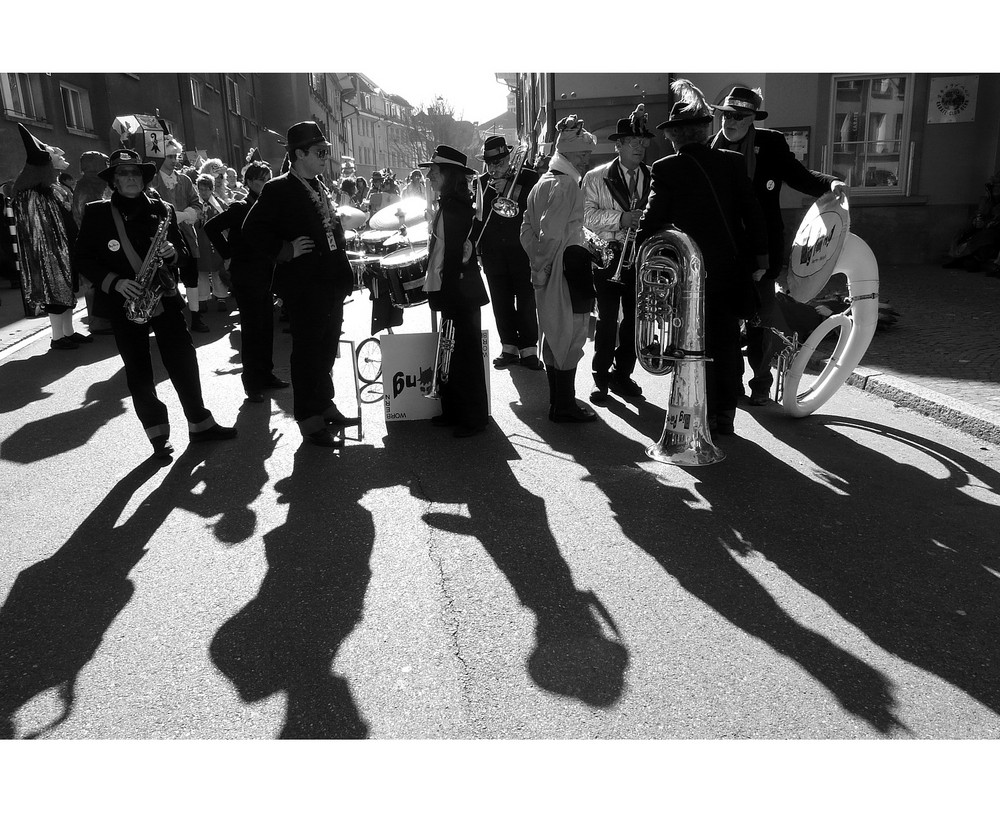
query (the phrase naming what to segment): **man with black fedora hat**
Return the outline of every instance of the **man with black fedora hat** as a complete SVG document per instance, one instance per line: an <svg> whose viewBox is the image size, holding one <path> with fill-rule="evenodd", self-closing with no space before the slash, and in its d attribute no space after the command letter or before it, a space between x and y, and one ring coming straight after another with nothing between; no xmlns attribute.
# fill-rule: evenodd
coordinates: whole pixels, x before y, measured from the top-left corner
<svg viewBox="0 0 1000 813"><path fill-rule="evenodd" d="M608 389L624 397L641 396L641 387L631 378L636 362L634 333L636 300L634 257L635 230L646 204L650 187L650 169L642 160L649 142L655 136L646 127L647 118L644 105L640 103L629 117L618 120L615 132L609 135L617 154L615 159L589 171L583 179L585 226L610 243L614 251L613 260L606 269L595 271L594 280L597 297L598 320L595 333L592 366L595 385L589 399L594 403L606 402ZM619 281L612 281L620 263L623 248L626 252ZM632 247L624 246L630 236Z"/></svg>
<svg viewBox="0 0 1000 813"><path fill-rule="evenodd" d="M126 381L137 414L158 458L169 458L172 453L167 407L156 395L154 371L150 351L149 331L153 331L163 364L176 391L188 423L189 439L194 442L236 438L236 428L220 426L204 404L196 353L184 316L184 302L177 289L178 267L186 251L173 206L145 193L157 170L153 163L143 163L135 151L120 148L111 154L108 168L98 173L113 190L110 199L87 203L73 255L74 262L95 287L95 313L109 318L125 369ZM169 222L166 240L161 244L158 255L163 265L159 273L165 292L146 323L138 323L128 319L125 303L142 295L145 289L135 280L163 219Z"/></svg>
<svg viewBox="0 0 1000 813"><path fill-rule="evenodd" d="M650 195L637 232L637 248L661 229L672 226L687 234L697 244L703 256L705 272L705 344L709 362L706 369L707 416L713 433L733 434L737 400L742 387L743 364L740 345L740 319L752 314L755 306L752 273L767 268L767 241L764 218L739 155L732 152L712 150L707 144L714 119L713 109L702 92L689 81L681 79L672 83L671 90L678 99L672 106L669 119L659 125L676 152L653 163Z"/></svg>
<svg viewBox="0 0 1000 813"><path fill-rule="evenodd" d="M535 171L522 165L517 178L512 177L511 157L512 151L503 136L494 135L486 139L482 153L475 157L485 163L487 169L476 180L482 201L480 217L474 221L471 239L477 248L489 286L495 320L502 346L500 356L493 360L494 368L499 369L516 364L535 370L543 370L544 366L537 355L538 329L535 298L528 257L520 243L520 231L529 192L540 177ZM514 217L502 216L492 208L502 190L518 206Z"/></svg>
<svg viewBox="0 0 1000 813"><path fill-rule="evenodd" d="M754 276L760 303L757 317L747 323L747 360L753 372L750 384L749 404L758 406L769 402L768 392L772 383L771 360L780 348L780 339L770 328L784 325L776 310L775 283L786 258L784 226L780 206L780 192L783 184L814 198L827 194L846 195L847 185L833 176L810 170L800 163L791 151L783 134L779 131L754 127L754 122L766 119L769 113L761 109L763 102L760 90L736 86L714 110L722 115L722 126L712 141L712 148L737 151L742 155L757 198L763 210L767 225L769 265L767 270Z"/></svg>
<svg viewBox="0 0 1000 813"><path fill-rule="evenodd" d="M330 191L318 176L325 170L332 145L315 121L302 121L288 128L286 142L288 171L265 183L241 230L249 248L275 263L275 285L284 300L292 338L291 377L293 392L293 415L306 442L331 449L343 446L344 440L330 431L359 424L361 416L350 418L343 415L334 403L333 367L342 330L344 301L353 289L354 274L347 256L345 234Z"/></svg>

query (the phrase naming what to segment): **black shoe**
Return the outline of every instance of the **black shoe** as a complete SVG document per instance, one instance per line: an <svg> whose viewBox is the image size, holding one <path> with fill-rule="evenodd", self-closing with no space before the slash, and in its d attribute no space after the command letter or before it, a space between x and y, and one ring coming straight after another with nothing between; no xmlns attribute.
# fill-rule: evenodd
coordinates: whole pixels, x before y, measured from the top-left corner
<svg viewBox="0 0 1000 813"><path fill-rule="evenodd" d="M452 427L458 425L458 421L450 417L443 415L437 415L430 418L431 425L437 427Z"/></svg>
<svg viewBox="0 0 1000 813"><path fill-rule="evenodd" d="M485 431L486 425L480 426L459 426L453 431L453 436L457 438L464 438L473 436L481 433Z"/></svg>
<svg viewBox="0 0 1000 813"><path fill-rule="evenodd" d="M110 328L93 328L88 331L91 336L96 335L113 335L113 329L109 327Z"/></svg>
<svg viewBox="0 0 1000 813"><path fill-rule="evenodd" d="M324 428L303 436L304 441L319 446L329 448L342 448L344 445L344 439L335 435L328 429Z"/></svg>
<svg viewBox="0 0 1000 813"><path fill-rule="evenodd" d="M75 332L67 338L77 344L88 344L93 342L94 340L92 336L78 333L79 332Z"/></svg>
<svg viewBox="0 0 1000 813"><path fill-rule="evenodd" d="M151 440L153 448L152 456L157 459L168 459L173 455L174 450L167 437L163 436L159 436Z"/></svg>
<svg viewBox="0 0 1000 813"><path fill-rule="evenodd" d="M262 389L281 389L289 387L290 383L273 375L262 384Z"/></svg>
<svg viewBox="0 0 1000 813"><path fill-rule="evenodd" d="M493 360L493 365L495 369L502 369L518 363L520 359L516 353L502 352L498 357Z"/></svg>
<svg viewBox="0 0 1000 813"><path fill-rule="evenodd" d="M606 403L608 396L608 390L607 386L602 387L596 383L588 399L593 403L598 404Z"/></svg>
<svg viewBox="0 0 1000 813"><path fill-rule="evenodd" d="M629 378L618 377L613 375L609 382L609 389L613 392L624 397L636 397L642 395L642 389L636 382Z"/></svg>
<svg viewBox="0 0 1000 813"><path fill-rule="evenodd" d="M520 358L520 363L521 366L534 371L540 371L545 369L544 363L541 360L537 355L526 356Z"/></svg>
<svg viewBox="0 0 1000 813"><path fill-rule="evenodd" d="M195 332L201 332L199 333L209 332L210 328L208 326L203 320L200 313L191 311L191 330Z"/></svg>
<svg viewBox="0 0 1000 813"><path fill-rule="evenodd" d="M768 404L770 400L769 396L765 393L751 393L748 400L749 406L762 406Z"/></svg>
<svg viewBox="0 0 1000 813"><path fill-rule="evenodd" d="M550 419L554 422L571 422L575 423L584 422L591 422L597 419L596 413L590 408L580 404L576 403L572 406L557 407L552 410L550 414Z"/></svg>
<svg viewBox="0 0 1000 813"><path fill-rule="evenodd" d="M78 349L79 345L68 337L64 337L57 340L50 340L50 349L67 350L73 350Z"/></svg>
<svg viewBox="0 0 1000 813"><path fill-rule="evenodd" d="M357 426L362 422L360 415L356 417L348 417L342 414L335 405L325 412L323 416L325 423L329 426L338 426L342 427Z"/></svg>
<svg viewBox="0 0 1000 813"><path fill-rule="evenodd" d="M217 424L203 431L189 433L189 438L191 442L197 442L221 440L227 440L236 438L238 433L236 427L226 427Z"/></svg>
<svg viewBox="0 0 1000 813"><path fill-rule="evenodd" d="M252 403L261 403L265 401L265 397L264 393L256 391L246 392L246 401Z"/></svg>

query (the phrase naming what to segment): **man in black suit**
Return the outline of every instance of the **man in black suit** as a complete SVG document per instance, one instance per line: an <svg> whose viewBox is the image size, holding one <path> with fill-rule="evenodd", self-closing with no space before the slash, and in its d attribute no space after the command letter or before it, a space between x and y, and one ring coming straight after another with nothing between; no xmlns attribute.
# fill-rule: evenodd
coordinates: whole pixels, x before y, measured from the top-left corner
<svg viewBox="0 0 1000 813"><path fill-rule="evenodd" d="M712 149L725 149L741 153L756 196L761 205L767 225L769 263L767 271L755 273L754 277L760 304L757 317L747 324L747 358L753 372L750 382L750 405L758 406L769 402L768 394L772 381L771 360L779 348L780 340L770 328L784 326L784 321L776 311L775 282L786 259L784 228L780 206L780 193L783 184L814 198L827 194L846 195L847 186L835 177L807 169L793 155L782 132L754 127L754 122L767 118L768 113L760 109L762 105L760 90L736 86L715 110L722 113L722 128L712 141Z"/></svg>
<svg viewBox="0 0 1000 813"><path fill-rule="evenodd" d="M273 369L273 339L274 305L272 291L272 280L275 266L271 260L251 248L243 232L243 225L252 206L256 203L264 186L271 178L271 168L267 163L255 161L244 168L244 184L248 190L247 198L233 202L227 209L205 223L205 232L217 252L229 265L233 292L237 300L240 321L242 373L241 377L248 402L259 403L265 401L264 390L286 388L289 384L275 376Z"/></svg>
<svg viewBox="0 0 1000 813"><path fill-rule="evenodd" d="M74 265L95 287L94 313L109 319L126 372L126 382L137 414L158 458L168 459L174 450L169 441L170 428L166 406L157 398L149 338L150 328L155 335L160 355L188 420L189 438L193 442L236 438L237 428L218 425L203 401L196 353L184 316L185 304L177 289L177 267L187 253L172 205L144 193L157 170L153 163L142 163L136 152L122 148L112 153L108 168L98 173L113 190L111 198L86 204L73 256ZM147 322L139 323L128 318L127 303L142 296L145 289L135 280L163 219L169 219L168 233L158 252L163 265L158 274L166 290Z"/></svg>
<svg viewBox="0 0 1000 813"><path fill-rule="evenodd" d="M344 301L353 289L353 272L347 256L344 231L328 188L317 176L324 171L331 146L317 123L305 120L289 128L285 142L290 170L265 184L242 226L250 248L277 264L275 281L286 306L292 338L291 373L293 392L293 415L306 442L325 447L341 447L344 442L328 428L359 424L360 418L346 418L335 405L332 372L342 328Z"/></svg>
<svg viewBox="0 0 1000 813"><path fill-rule="evenodd" d="M675 81L671 89L682 98L672 106L669 120L660 124L676 153L653 163L650 196L635 239L639 247L656 232L672 224L695 242L702 252L706 274L705 291L705 343L710 362L707 367L707 410L710 427L721 434L733 434L737 399L742 387L742 357L740 349L739 319L753 310L752 262L757 270L766 270L768 260L765 222L740 156L732 152L712 150L706 145L714 119L713 110L699 90L684 79Z"/></svg>

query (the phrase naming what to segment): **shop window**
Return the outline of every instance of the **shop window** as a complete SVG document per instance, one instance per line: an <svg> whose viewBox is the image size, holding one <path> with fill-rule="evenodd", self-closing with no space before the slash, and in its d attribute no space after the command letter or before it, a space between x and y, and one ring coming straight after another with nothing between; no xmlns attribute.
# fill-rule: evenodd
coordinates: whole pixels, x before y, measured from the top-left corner
<svg viewBox="0 0 1000 813"><path fill-rule="evenodd" d="M872 76L834 76L832 130L830 141L833 146L832 173L844 179L851 189L874 194L904 194L909 156L909 134L911 118L913 84L912 75L891 74Z"/></svg>

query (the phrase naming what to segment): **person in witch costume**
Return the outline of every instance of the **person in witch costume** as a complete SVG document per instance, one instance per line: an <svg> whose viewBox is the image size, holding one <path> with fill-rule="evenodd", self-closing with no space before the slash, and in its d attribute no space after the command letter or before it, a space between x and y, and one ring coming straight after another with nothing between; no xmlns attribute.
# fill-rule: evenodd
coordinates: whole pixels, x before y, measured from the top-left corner
<svg viewBox="0 0 1000 813"><path fill-rule="evenodd" d="M346 251L345 233L328 188L317 176L325 170L331 145L316 121L302 121L290 127L285 140L289 170L265 184L243 223L242 233L251 252L257 252L275 265L275 284L287 311L292 340L291 361L291 382L293 390L293 414L305 442L323 447L340 448L345 441L330 431L360 424L360 417L345 417L335 404L332 371L342 330L345 300L353 291L354 275Z"/></svg>
<svg viewBox="0 0 1000 813"><path fill-rule="evenodd" d="M427 273L423 289L428 292L429 307L441 313L442 327L448 319L454 327L454 348L451 354L448 380L440 384L442 413L430 420L434 426L452 427L455 438L470 437L484 431L488 424L488 394L482 358L481 308L489 302L477 259L469 238L475 212L467 182L476 172L467 166L467 154L447 145L438 145L429 161L417 165L428 170L427 178L438 204L429 235Z"/></svg>
<svg viewBox="0 0 1000 813"><path fill-rule="evenodd" d="M574 114L558 121L554 153L547 170L529 194L520 234L521 243L529 258L535 294L539 327L542 333L542 348L550 392L549 419L556 422L588 422L596 420L596 413L588 406L578 403L575 396L576 370L582 357L595 296L591 258L584 232L584 194L580 186L597 138L583 127L583 121Z"/></svg>
<svg viewBox="0 0 1000 813"><path fill-rule="evenodd" d="M615 132L609 135L617 154L615 159L589 171L584 178L584 224L614 248L613 260L607 268L595 271L595 283L598 318L595 333L592 365L594 384L589 400L598 404L606 402L608 389L623 397L638 397L643 390L631 377L637 361L634 336L635 328L636 300L634 235L647 200L650 186L650 168L642 161L653 134L646 127L647 116L642 103L628 117L618 120ZM626 238L631 230L633 241L618 281L611 281L617 271Z"/></svg>
<svg viewBox="0 0 1000 813"><path fill-rule="evenodd" d="M76 350L80 344L93 342L93 337L75 332L72 319L78 281L71 259L71 249L76 236L76 225L69 210L63 206L53 190L58 174L69 166L61 149L43 144L19 122L18 126L26 152L26 164L13 184L12 203L20 259L23 296L29 305L43 309L48 315L52 333L50 350Z"/></svg>
<svg viewBox="0 0 1000 813"><path fill-rule="evenodd" d="M750 382L749 405L760 406L768 403L772 380L771 361L781 347L781 340L770 327L789 331L777 304L775 284L785 260L785 234L780 205L780 196L783 183L804 194L819 198L825 195L842 197L847 195L847 184L833 176L807 169L792 153L783 132L755 127L755 122L767 119L768 113L762 110L763 101L760 90L736 86L715 109L722 117L722 126L711 142L712 149L737 151L744 157L747 172L767 223L769 268L754 275L760 305L756 317L747 322L747 361L753 372Z"/></svg>
<svg viewBox="0 0 1000 813"><path fill-rule="evenodd" d="M110 319L136 413L153 447L153 457L168 459L172 454L167 406L157 398L149 335L152 329L164 367L175 389L188 422L189 440L196 442L236 438L237 428L219 425L204 404L196 352L184 316L185 304L177 288L178 267L187 252L173 206L145 192L157 171L153 162L143 163L135 151L120 148L111 154L108 168L99 173L113 190L110 199L87 204L74 252L74 262L95 287L95 313ZM158 255L163 264L159 272L165 292L146 323L130 321L125 303L143 295L145 289L135 279L163 219L169 220L166 240L161 244Z"/></svg>
<svg viewBox="0 0 1000 813"><path fill-rule="evenodd" d="M544 367L537 354L538 329L534 291L532 284L530 264L520 241L520 229L528 194L540 176L531 168L522 168L507 190L509 198L515 201L519 211L512 217L503 217L492 208L511 171L511 149L503 136L490 136L485 141L483 151L477 158L486 164L486 170L476 180L482 200L481 215L475 221L471 239L477 248L489 286L495 320L502 345L500 356L492 361L496 370L517 364L532 370L543 371Z"/></svg>
<svg viewBox="0 0 1000 813"><path fill-rule="evenodd" d="M670 87L676 98L667 121L659 124L676 152L652 164L650 196L636 235L637 250L662 228L675 228L690 236L702 253L705 272L705 346L709 360L706 367L706 399L708 424L713 433L732 435L738 397L742 389L743 362L740 341L740 319L751 316L756 306L753 284L753 272L768 269L767 238L763 213L755 196L741 156L735 152L712 150L707 143L714 119L713 109L701 91L688 80L678 79Z"/></svg>

